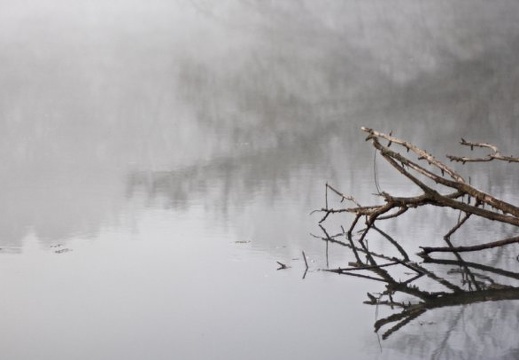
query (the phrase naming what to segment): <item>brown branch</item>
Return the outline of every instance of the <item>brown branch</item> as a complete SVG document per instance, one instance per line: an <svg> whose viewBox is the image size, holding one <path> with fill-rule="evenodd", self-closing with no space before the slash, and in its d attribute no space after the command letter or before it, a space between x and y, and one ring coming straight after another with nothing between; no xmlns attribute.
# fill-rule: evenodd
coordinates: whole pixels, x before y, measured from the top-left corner
<svg viewBox="0 0 519 360"><path fill-rule="evenodd" d="M388 162L402 174L414 183L439 206L447 206L494 220L500 221L519 226L519 208L511 204L490 195L473 187L469 184L458 174L423 150L411 144L401 140L375 131L371 129L362 128L371 134L367 138L371 140L373 145ZM437 183L471 196L479 200L482 204L486 204L501 212L485 210L448 199L435 190L428 186L417 177L412 174L407 168L414 170L419 174ZM411 150L420 156L419 159L424 159L432 166L441 170L442 176L438 175L418 164L414 162L397 152L391 150L381 144L378 140L379 137L390 140L394 143L399 144L406 148ZM442 175L446 173L454 180L451 180ZM504 214L510 214L510 216Z"/></svg>
<svg viewBox="0 0 519 360"><path fill-rule="evenodd" d="M404 141L395 137L381 133L369 128L363 127L361 129L369 134L368 139L374 140L377 138L383 138L390 141L391 143L395 143L400 145L407 149L407 151L411 150L412 151L419 156L420 160L421 159L427 160L428 163L436 167L440 170L449 175L450 177L459 182L465 182L463 178L452 169L446 165L437 160L430 154L424 150L419 148L411 143ZM388 149L388 147L384 147L382 148Z"/></svg>
<svg viewBox="0 0 519 360"><path fill-rule="evenodd" d="M326 186L326 187L334 192L342 198L341 201L347 200L353 202L358 208L363 207L351 196L345 195L327 183Z"/></svg>
<svg viewBox="0 0 519 360"><path fill-rule="evenodd" d="M446 207L460 211L460 217L456 225L450 229L444 238L448 241L449 237L459 229L473 215L493 221L519 226L519 207L499 199L476 188L466 181L460 174L437 159L429 153L413 144L395 137L364 127L361 129L368 134L367 138L382 157L395 169L419 188L422 193L417 196L399 197L383 192L378 193L384 203L368 206L363 206L351 196L346 195L327 183L325 194L326 207L316 211L325 213L319 223L323 223L331 214L349 213L355 216L346 235L350 244L341 243L351 247L355 253L360 251L366 254L368 262L371 266L378 266L364 242L371 229L375 229L387 239L392 239L379 231L376 225L377 221L392 219L396 218L410 210L424 206ZM487 249L519 242L519 237L478 245L454 247L449 243L450 247L423 247L420 256L427 258L430 252L450 252L454 253ZM461 145L489 149L492 153L493 158L500 158L514 161L514 157L503 157L496 146L491 144L468 142L462 139ZM345 201L353 202L355 206L340 208L330 208L328 204L329 191L338 196L341 203ZM361 218L365 219L366 228L361 231L357 239L359 247L354 246L352 234ZM418 160L411 160L409 156L398 150L402 148L416 156ZM392 243L406 259L405 252L394 240ZM331 239L326 233L327 241L337 241ZM383 145L381 140L387 140L387 145ZM469 196L469 201L464 201L465 196Z"/></svg>
<svg viewBox="0 0 519 360"><path fill-rule="evenodd" d="M471 148L471 151L474 150L474 147L487 148L492 151L484 157L462 157L450 155L446 157L452 161L464 163L471 162L488 162L493 160L497 160L509 162L519 162L519 157L502 155L499 150L497 146L488 143L470 142L462 138L460 142L461 145L468 146Z"/></svg>

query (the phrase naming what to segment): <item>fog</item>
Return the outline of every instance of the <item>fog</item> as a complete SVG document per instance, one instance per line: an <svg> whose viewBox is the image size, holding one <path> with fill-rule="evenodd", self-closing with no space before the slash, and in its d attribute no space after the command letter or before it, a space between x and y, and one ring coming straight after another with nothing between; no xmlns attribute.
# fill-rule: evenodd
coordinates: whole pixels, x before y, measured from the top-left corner
<svg viewBox="0 0 519 360"><path fill-rule="evenodd" d="M233 325L256 334L229 353L216 346L215 358L259 358L284 356L299 359L323 353L329 358L343 358L346 346L358 346L356 358L374 358L378 340L371 336L370 319L365 321L365 332L350 331L347 345L328 333L327 348L306 346L295 352L284 352L283 342L319 341L317 333L343 308L345 318L372 316L358 298L350 311L337 302L323 316L310 310L329 301L315 295L317 290L341 296L370 285L316 274L305 289L296 270L275 273L276 260L294 261L294 268L300 267L300 251L306 249L316 267L323 266L322 245L309 236L319 220L307 214L322 205L325 182L330 182L368 204L376 189L372 170L377 167L383 189L406 193L410 186L374 157L359 128L366 125L407 139L439 156L463 151L457 143L461 137L498 144L504 153L517 154L519 75L519 4L515 1L318 1L283 1L230 0L222 1L12 1L0 0L0 185L0 246L5 256L3 280L9 284L5 308L26 304L36 281L58 288L56 277L68 285L53 293L41 288L46 300L33 310L45 312L58 297L66 298L64 309L75 321L85 320L73 304L79 302L91 310L98 322L82 329L92 342L73 342L86 351L101 340L94 333L103 316L113 321L105 336L125 328L131 335L120 335L118 345L103 347L94 358L133 357L121 347L134 336L145 336L143 349L156 346L155 358L208 356L194 344L230 346ZM479 187L516 203L516 168L501 164L457 167ZM14 322L43 331L74 326L64 318L54 325L34 320L34 312L19 310L20 319L13 318L1 329L14 343L4 355L13 358L33 358L23 339L24 330L8 332ZM421 239L438 243L453 217L437 212L410 218L390 229L409 228L404 237ZM276 318L301 294L309 298L283 318L294 322L302 308L320 326L299 332L305 321L271 335L265 317ZM397 344L413 342L425 358L446 346L446 341L424 343L413 335L390 345L381 358L412 358L415 353L402 356ZM228 304L238 288L250 294L256 280L263 284L255 300L242 294L240 298L251 303L250 326L239 321L248 308ZM131 288L142 289L142 295L128 295L129 306L141 315L134 326L119 311L120 291L131 294ZM214 296L214 310L229 313L229 321L214 319L203 303L191 306L194 297ZM144 334L156 323L161 336L178 336L179 352ZM178 300L181 307L168 307L167 301L156 304L152 294ZM193 274L170 268L169 256L184 267L197 267ZM41 358L54 358L53 347L40 344ZM510 231L480 227L475 237ZM74 250L57 256L51 245ZM502 316L512 313L516 303L508 301ZM473 357L465 340L453 342ZM202 338L196 324L206 324L209 329ZM74 350L72 345L58 354L64 359ZM246 357L248 349L262 349L266 352ZM513 349L513 341L503 341L502 348ZM88 295L77 290L83 285L92 290ZM485 327L497 333L500 322ZM173 283L166 284L170 273L177 274ZM181 332L172 317L188 329ZM160 280L149 286L148 275ZM344 258L339 251L332 256L339 261ZM216 335L221 324L228 332ZM109 287L117 279L117 292ZM213 275L203 279L208 268Z"/></svg>

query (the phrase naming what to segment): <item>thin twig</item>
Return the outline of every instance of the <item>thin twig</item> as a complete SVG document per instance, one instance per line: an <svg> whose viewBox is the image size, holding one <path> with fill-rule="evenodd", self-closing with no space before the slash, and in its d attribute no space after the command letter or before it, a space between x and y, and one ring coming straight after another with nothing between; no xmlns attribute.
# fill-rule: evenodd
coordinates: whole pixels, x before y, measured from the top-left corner
<svg viewBox="0 0 519 360"><path fill-rule="evenodd" d="M487 143L473 142L467 141L462 138L460 142L461 145L468 146L471 148L471 151L474 150L474 147L487 148L492 151L484 157L463 157L451 155L447 155L447 158L451 161L459 162L463 163L472 162L488 162L493 160L497 160L504 161L510 163L515 162L519 162L519 157L513 156L502 155L499 150L497 146Z"/></svg>

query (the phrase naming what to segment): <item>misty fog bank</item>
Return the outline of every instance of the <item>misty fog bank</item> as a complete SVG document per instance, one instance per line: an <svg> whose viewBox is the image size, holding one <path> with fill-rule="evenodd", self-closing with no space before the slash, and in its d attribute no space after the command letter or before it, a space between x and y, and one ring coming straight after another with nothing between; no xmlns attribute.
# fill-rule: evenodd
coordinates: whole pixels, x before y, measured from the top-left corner
<svg viewBox="0 0 519 360"><path fill-rule="evenodd" d="M9 190L3 196L16 220L7 219L7 228L18 227L17 233L25 233L30 226L63 228L62 216L67 216L71 225L87 211L93 219L81 224L95 229L101 218L116 218L128 190L116 190L122 180L130 190L141 172L164 171L185 179L164 191L179 200L194 195L189 191L176 189L208 189L198 183L222 181L222 189L242 189L247 194L270 180L258 180L270 173L272 196L280 196L277 190L306 169L319 169L323 177L341 178L346 162L360 168L370 159L358 130L363 124L419 141L426 148L442 142L455 149L459 136L483 138L513 151L515 137L502 134L517 131L518 66L516 61L519 50L519 4L513 1L486 2L482 1L391 1L299 2L229 1L214 3L199 1L103 1L75 2L49 1L2 1L0 7L0 79L3 85L0 91L0 177ZM164 177L160 172L145 181L145 189L154 197L154 183ZM227 204L230 190L215 195L218 203ZM58 211L75 201L79 213ZM201 174L192 178L181 174ZM36 178L40 186L30 186Z"/></svg>

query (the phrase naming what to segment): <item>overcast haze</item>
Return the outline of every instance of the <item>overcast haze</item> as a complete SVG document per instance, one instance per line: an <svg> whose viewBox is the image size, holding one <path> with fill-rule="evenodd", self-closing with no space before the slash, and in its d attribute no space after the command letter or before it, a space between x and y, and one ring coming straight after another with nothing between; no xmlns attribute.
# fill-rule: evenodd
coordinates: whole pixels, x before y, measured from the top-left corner
<svg viewBox="0 0 519 360"><path fill-rule="evenodd" d="M373 202L375 166L382 189L408 195L412 188L374 156L359 127L368 126L404 137L439 156L459 151L459 137L497 143L506 154L518 154L519 78L519 1L415 1L262 1L258 0L190 1L19 1L0 0L0 233L4 324L0 329L6 345L0 356L7 359L204 359L316 359L340 359L350 355L357 359L458 358L514 357L517 341L507 336L517 329L516 302L509 301L428 314L429 327L413 323L381 345L373 330L374 308L362 304L366 292L381 291L368 282L341 278L314 271L302 282L301 250L307 251L312 270L325 267L324 246L308 234L317 231L317 218L307 214L323 205L323 186L328 181L364 203ZM455 219L448 211L414 215L386 226L413 254L424 242L436 244ZM512 166L489 164L461 168L477 186L516 203L517 170ZM486 238L512 231L479 223L465 236ZM513 266L515 255L505 252L488 255L492 263ZM349 260L339 248L329 259L339 267ZM291 264L292 269L276 272L277 260Z"/></svg>

